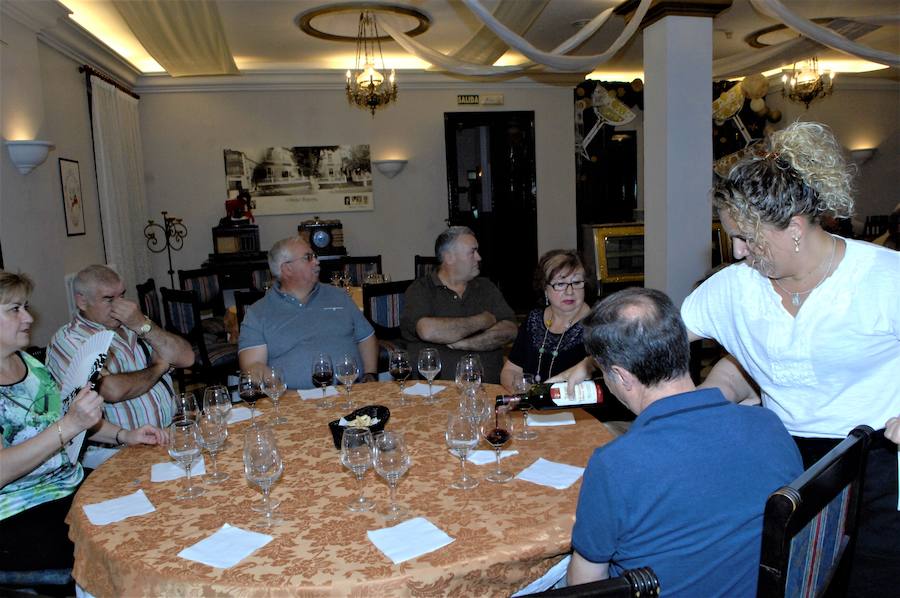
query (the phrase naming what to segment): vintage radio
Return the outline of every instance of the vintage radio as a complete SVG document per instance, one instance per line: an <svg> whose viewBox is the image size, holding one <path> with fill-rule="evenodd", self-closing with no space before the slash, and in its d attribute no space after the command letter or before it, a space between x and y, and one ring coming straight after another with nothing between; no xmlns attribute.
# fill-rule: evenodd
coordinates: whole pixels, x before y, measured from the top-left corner
<svg viewBox="0 0 900 598"><path fill-rule="evenodd" d="M222 224L212 228L214 254L229 254L259 251L259 233L257 225L242 222Z"/></svg>
<svg viewBox="0 0 900 598"><path fill-rule="evenodd" d="M308 242L315 253L320 256L340 256L348 254L343 243L343 232L340 220L321 220L317 217L313 220L302 221L298 227L298 234Z"/></svg>

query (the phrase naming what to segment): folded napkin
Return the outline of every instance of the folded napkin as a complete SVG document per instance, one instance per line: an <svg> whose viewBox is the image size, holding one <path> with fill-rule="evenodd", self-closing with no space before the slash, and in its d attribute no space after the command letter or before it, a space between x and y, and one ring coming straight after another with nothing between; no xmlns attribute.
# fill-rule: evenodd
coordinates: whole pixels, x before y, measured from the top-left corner
<svg viewBox="0 0 900 598"><path fill-rule="evenodd" d="M233 407L229 412L227 422L229 424L235 423L251 419L251 410L246 407ZM258 410L254 409L252 415L254 417L258 416L262 413Z"/></svg>
<svg viewBox="0 0 900 598"><path fill-rule="evenodd" d="M371 542L395 564L401 563L438 549L451 543L455 540L423 517L418 517L406 521L395 526L376 530L368 530L367 534Z"/></svg>
<svg viewBox="0 0 900 598"><path fill-rule="evenodd" d="M85 451L82 463L85 468L96 469L102 465L107 460L119 452L119 448L107 448L89 445Z"/></svg>
<svg viewBox="0 0 900 598"><path fill-rule="evenodd" d="M429 388L427 383L419 382L403 389L403 394L407 395L422 396L427 397L429 394L428 390ZM445 386L437 385L433 385L432 390L432 394L437 394L446 388Z"/></svg>
<svg viewBox="0 0 900 598"><path fill-rule="evenodd" d="M181 465L172 461L152 465L151 470L151 482L162 482L169 481L185 477L185 470ZM191 468L191 476L199 476L205 474L205 464L203 456L193 462Z"/></svg>
<svg viewBox="0 0 900 598"><path fill-rule="evenodd" d="M551 487L562 490L567 488L580 478L584 471L584 468L561 463L553 462L540 458L517 475L517 478L537 484Z"/></svg>
<svg viewBox="0 0 900 598"><path fill-rule="evenodd" d="M89 505L84 505L83 509L90 522L95 525L104 525L122 520L131 516L142 515L156 511L142 490L138 490L132 494Z"/></svg>
<svg viewBox="0 0 900 598"><path fill-rule="evenodd" d="M559 411L552 413L545 413L537 414L529 413L527 417L528 419L528 425L537 427L542 426L550 426L573 425L576 423L574 414L569 411Z"/></svg>
<svg viewBox="0 0 900 598"><path fill-rule="evenodd" d="M495 450L475 450L468 453L468 462L477 465L482 465L496 462ZM517 450L505 450L500 453L501 459L519 454Z"/></svg>
<svg viewBox="0 0 900 598"><path fill-rule="evenodd" d="M321 387L313 389L297 390L299 397L304 400L311 400L323 398ZM327 386L325 390L325 396L338 396L339 394L334 386Z"/></svg>
<svg viewBox="0 0 900 598"><path fill-rule="evenodd" d="M272 536L244 530L240 528L231 526L226 523L220 529L210 536L179 552L177 556L202 563L212 567L224 569L232 567L258 549L264 546L272 540Z"/></svg>

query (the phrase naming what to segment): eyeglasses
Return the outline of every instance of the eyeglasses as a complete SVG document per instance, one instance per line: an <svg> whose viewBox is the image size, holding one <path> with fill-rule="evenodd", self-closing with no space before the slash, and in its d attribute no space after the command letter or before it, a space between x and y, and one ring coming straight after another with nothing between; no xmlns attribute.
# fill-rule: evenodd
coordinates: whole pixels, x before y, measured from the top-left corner
<svg viewBox="0 0 900 598"><path fill-rule="evenodd" d="M318 256L314 253L306 253L302 255L290 260L283 262L283 265L291 263L300 260L308 262L311 262L317 259Z"/></svg>
<svg viewBox="0 0 900 598"><path fill-rule="evenodd" d="M570 282L563 282L549 283L547 286L551 287L555 291L559 292L563 292L570 287L575 290L580 290L584 288L585 284L585 280L574 280Z"/></svg>

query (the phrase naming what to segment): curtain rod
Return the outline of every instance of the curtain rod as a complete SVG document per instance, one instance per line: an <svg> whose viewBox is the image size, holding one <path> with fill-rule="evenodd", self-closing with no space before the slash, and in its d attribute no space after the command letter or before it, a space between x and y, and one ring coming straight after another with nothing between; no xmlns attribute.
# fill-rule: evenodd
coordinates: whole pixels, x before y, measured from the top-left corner
<svg viewBox="0 0 900 598"><path fill-rule="evenodd" d="M85 73L89 81L89 76L95 76L112 85L116 88L136 99L140 99L140 96L114 79L114 78L86 64L78 67L79 73Z"/></svg>

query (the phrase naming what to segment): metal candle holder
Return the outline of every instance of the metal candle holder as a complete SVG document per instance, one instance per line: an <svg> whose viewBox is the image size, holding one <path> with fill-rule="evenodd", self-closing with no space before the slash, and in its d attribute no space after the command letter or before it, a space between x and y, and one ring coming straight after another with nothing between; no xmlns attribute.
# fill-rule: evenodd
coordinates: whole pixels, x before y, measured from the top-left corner
<svg viewBox="0 0 900 598"><path fill-rule="evenodd" d="M181 250L183 246L183 241L187 234L187 230L181 218L169 217L167 211L162 211L163 226L150 219L144 229L144 235L147 240L147 248L154 253L161 253L164 249L167 253L171 288L175 288L171 252ZM158 237L156 229L164 235L165 243L164 246Z"/></svg>

